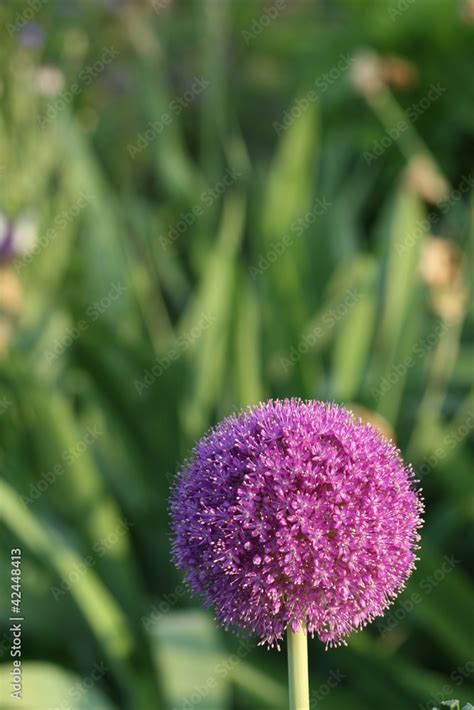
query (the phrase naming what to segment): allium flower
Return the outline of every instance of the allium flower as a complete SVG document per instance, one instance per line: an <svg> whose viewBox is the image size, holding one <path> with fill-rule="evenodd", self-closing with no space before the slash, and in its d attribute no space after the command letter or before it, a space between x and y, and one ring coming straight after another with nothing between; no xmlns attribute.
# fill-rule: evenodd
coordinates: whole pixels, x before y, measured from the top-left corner
<svg viewBox="0 0 474 710"><path fill-rule="evenodd" d="M207 606L214 607L217 619L225 628L235 627L258 634L261 643L275 644L289 626L294 632L301 626L330 646L344 642L342 638L383 613L403 587L414 566L423 506L415 487L411 469L403 464L397 449L374 428L355 419L349 411L333 404L292 399L264 403L223 421L196 445L193 455L179 477L171 501L174 558L178 566L184 570L191 590L202 596Z"/></svg>

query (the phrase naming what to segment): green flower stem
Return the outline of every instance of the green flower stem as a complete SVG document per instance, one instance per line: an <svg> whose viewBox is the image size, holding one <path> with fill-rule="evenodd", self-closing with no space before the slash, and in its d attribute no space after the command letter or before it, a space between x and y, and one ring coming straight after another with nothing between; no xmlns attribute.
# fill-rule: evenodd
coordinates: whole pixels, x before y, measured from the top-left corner
<svg viewBox="0 0 474 710"><path fill-rule="evenodd" d="M306 631L301 628L296 632L291 631L288 627L287 634L287 643L289 686L289 702L290 710L309 710L309 691L308 668L307 637Z"/></svg>
<svg viewBox="0 0 474 710"><path fill-rule="evenodd" d="M396 131L398 145L407 159L409 159L417 154L431 155L430 151L421 138L411 122L390 91L386 88L383 88L372 96L368 97L368 102L379 119L387 131Z"/></svg>

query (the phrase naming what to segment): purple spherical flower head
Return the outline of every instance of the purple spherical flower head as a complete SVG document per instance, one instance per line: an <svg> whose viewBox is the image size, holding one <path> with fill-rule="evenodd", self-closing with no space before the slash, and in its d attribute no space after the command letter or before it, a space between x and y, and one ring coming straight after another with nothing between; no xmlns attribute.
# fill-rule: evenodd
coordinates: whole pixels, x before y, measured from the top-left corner
<svg viewBox="0 0 474 710"><path fill-rule="evenodd" d="M9 261L14 254L14 229L12 224L5 221L0 213L0 263Z"/></svg>
<svg viewBox="0 0 474 710"><path fill-rule="evenodd" d="M184 571L192 592L200 594L222 625L255 632L265 644L274 645L289 626L295 631L301 625L328 645L340 644L345 636L380 615L401 591L414 566L423 505L415 487L411 469L404 465L395 446L371 426L356 420L350 412L333 404L292 400L266 402L223 421L197 444L173 491L171 503L174 559Z"/></svg>

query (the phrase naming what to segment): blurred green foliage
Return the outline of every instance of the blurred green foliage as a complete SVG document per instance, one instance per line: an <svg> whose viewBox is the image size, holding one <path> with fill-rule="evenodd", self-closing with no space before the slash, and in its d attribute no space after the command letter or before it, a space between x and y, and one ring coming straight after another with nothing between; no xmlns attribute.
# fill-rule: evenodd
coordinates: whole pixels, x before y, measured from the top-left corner
<svg viewBox="0 0 474 710"><path fill-rule="evenodd" d="M473 435L473 311L469 291L474 255L473 193L474 87L471 76L474 6L466 0L355 0L313 1L211 0L3 1L0 14L4 37L0 47L0 239L11 226L19 247L37 226L36 245L0 267L0 419L1 709L16 706L8 696L10 657L10 548L22 548L23 708L120 708L284 708L286 704L285 654L258 648L253 641L222 633L186 591L170 560L167 498L174 474L197 436L226 414L267 397L336 399L390 431L420 476L426 501L426 519L417 571L386 617L350 639L348 647L325 652L318 640L310 643L312 703L334 709L427 708L455 695L464 703L474 695Z"/></svg>

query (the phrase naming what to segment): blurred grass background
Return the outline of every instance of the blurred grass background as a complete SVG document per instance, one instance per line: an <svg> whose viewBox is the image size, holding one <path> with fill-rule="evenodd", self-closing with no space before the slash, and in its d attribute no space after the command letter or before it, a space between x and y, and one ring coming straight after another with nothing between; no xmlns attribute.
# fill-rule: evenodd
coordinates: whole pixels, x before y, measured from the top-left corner
<svg viewBox="0 0 474 710"><path fill-rule="evenodd" d="M464 0L297 0L3 1L0 10L0 352L1 708L195 708L219 710L286 707L286 656L216 629L211 615L190 598L170 560L167 500L173 477L196 437L229 412L265 398L291 396L337 400L392 435L421 478L427 509L419 565L403 594L384 618L350 639L348 647L325 652L318 640L310 644L312 706L339 710L431 708L445 698L474 698L474 495L472 478L474 322L469 287L474 259L473 185L474 89L472 78L474 3ZM9 699L10 548L22 548L23 701Z"/></svg>

